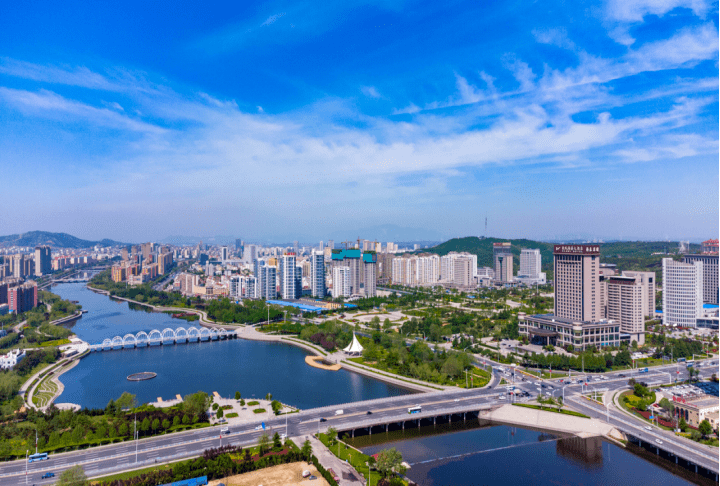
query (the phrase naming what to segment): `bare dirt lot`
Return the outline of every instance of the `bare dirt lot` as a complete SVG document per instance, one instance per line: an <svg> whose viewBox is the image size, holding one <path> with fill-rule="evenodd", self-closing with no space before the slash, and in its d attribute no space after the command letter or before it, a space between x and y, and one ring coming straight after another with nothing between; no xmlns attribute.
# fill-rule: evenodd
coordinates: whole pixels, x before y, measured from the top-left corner
<svg viewBox="0 0 720 486"><path fill-rule="evenodd" d="M305 462L299 462L290 464L280 465L248 473L232 476L217 480L210 481L208 486L216 486L221 483L227 486L318 486L330 486L318 472L314 466ZM306 469L318 478L315 480L302 479L302 473Z"/></svg>

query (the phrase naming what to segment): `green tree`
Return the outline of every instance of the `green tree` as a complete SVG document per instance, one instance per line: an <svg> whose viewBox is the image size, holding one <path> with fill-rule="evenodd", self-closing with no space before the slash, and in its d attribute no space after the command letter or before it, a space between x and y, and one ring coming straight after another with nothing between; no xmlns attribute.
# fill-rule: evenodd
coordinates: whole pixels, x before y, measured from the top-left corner
<svg viewBox="0 0 720 486"><path fill-rule="evenodd" d="M265 400L271 401L272 399L272 395L271 393L267 393L265 397Z"/></svg>
<svg viewBox="0 0 720 486"><path fill-rule="evenodd" d="M282 445L279 433L275 432L273 436L273 449L277 451L281 450L282 449Z"/></svg>
<svg viewBox="0 0 720 486"><path fill-rule="evenodd" d="M218 419L223 418L224 414L224 410L221 408L220 407L217 411L216 416Z"/></svg>
<svg viewBox="0 0 720 486"><path fill-rule="evenodd" d="M712 433L712 427L710 423L707 419L705 419L699 424L698 429L702 435L703 439Z"/></svg>
<svg viewBox="0 0 720 486"><path fill-rule="evenodd" d="M309 440L306 440L303 444L301 451L302 457L307 461L309 461L313 451L312 450L312 446Z"/></svg>
<svg viewBox="0 0 720 486"><path fill-rule="evenodd" d="M277 400L273 400L271 403L271 407L275 415L279 415L282 408L282 404L278 401Z"/></svg>
<svg viewBox="0 0 720 486"><path fill-rule="evenodd" d="M246 404L246 403L244 399L240 399L240 404L241 406L245 406Z"/></svg>
<svg viewBox="0 0 720 486"><path fill-rule="evenodd" d="M55 485L58 486L89 486L90 483L82 467L80 466L74 466L61 473Z"/></svg>
<svg viewBox="0 0 720 486"><path fill-rule="evenodd" d="M118 430L119 435L125 437L123 436L127 436L129 433L129 427L127 423L123 422L120 426Z"/></svg>
<svg viewBox="0 0 720 486"><path fill-rule="evenodd" d="M338 433L337 429L333 427L329 427L327 430L326 435L332 444L333 443L334 443L337 437Z"/></svg>
<svg viewBox="0 0 720 486"><path fill-rule="evenodd" d="M157 432L157 431L160 427L160 420L157 418L156 418L152 421L151 425L153 432Z"/></svg>
<svg viewBox="0 0 720 486"><path fill-rule="evenodd" d="M181 421L181 419L177 414L173 419L173 426L177 426L180 425Z"/></svg>
<svg viewBox="0 0 720 486"><path fill-rule="evenodd" d="M236 400L240 400L241 398L241 393L238 391L236 391L235 394L235 398Z"/></svg>
<svg viewBox="0 0 720 486"><path fill-rule="evenodd" d="M185 413L192 415L198 415L208 410L211 400L207 393L201 391L194 394L186 395L183 401L182 408Z"/></svg>
<svg viewBox="0 0 720 486"><path fill-rule="evenodd" d="M264 433L259 436L258 440L259 452L260 456L264 455L264 454L268 449L270 445L270 439L268 435L269 434Z"/></svg>
<svg viewBox="0 0 720 486"><path fill-rule="evenodd" d="M149 418L147 417L145 417L141 423L140 428L141 431L145 432L149 431L151 426L151 422Z"/></svg>
<svg viewBox="0 0 720 486"><path fill-rule="evenodd" d="M383 477L387 477L393 473L404 474L406 468L401 465L402 461L402 454L394 448L379 451L377 458L376 467L377 469Z"/></svg>
<svg viewBox="0 0 720 486"><path fill-rule="evenodd" d="M683 432L685 432L687 430L688 426L686 420L685 421L684 417L681 417L678 423L678 428Z"/></svg>
<svg viewBox="0 0 720 486"><path fill-rule="evenodd" d="M115 402L116 407L120 410L131 409L137 407L137 403L136 396L128 392L123 392L122 394Z"/></svg>
<svg viewBox="0 0 720 486"><path fill-rule="evenodd" d="M182 419L182 423L183 425L187 425L190 424L190 417L186 414L184 414Z"/></svg>

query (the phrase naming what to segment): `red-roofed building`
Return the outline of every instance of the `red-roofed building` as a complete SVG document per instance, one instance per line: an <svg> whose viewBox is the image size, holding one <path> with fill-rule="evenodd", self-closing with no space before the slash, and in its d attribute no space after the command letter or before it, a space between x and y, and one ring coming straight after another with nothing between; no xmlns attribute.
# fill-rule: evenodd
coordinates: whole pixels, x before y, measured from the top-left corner
<svg viewBox="0 0 720 486"><path fill-rule="evenodd" d="M713 253L717 254L719 251L719 239L710 239L702 242L702 253Z"/></svg>

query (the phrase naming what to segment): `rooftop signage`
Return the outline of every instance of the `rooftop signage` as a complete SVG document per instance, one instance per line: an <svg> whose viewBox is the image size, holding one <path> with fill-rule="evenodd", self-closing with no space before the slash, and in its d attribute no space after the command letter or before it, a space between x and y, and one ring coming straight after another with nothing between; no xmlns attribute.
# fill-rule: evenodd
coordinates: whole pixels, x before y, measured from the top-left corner
<svg viewBox="0 0 720 486"><path fill-rule="evenodd" d="M580 245L554 245L554 254L564 254L587 255L600 255L600 249L599 245L594 244L588 245L582 244Z"/></svg>

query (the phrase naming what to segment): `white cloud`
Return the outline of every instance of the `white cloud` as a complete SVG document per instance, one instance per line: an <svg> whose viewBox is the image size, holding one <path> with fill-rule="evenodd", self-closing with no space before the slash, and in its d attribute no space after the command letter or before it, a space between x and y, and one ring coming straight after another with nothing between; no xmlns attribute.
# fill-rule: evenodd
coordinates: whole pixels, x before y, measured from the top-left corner
<svg viewBox="0 0 720 486"><path fill-rule="evenodd" d="M361 88L361 92L367 97L374 98L381 98L380 94L374 86L362 86Z"/></svg>
<svg viewBox="0 0 720 486"><path fill-rule="evenodd" d="M276 14L272 15L265 20L265 21L260 25L265 26L271 25L281 18L287 14L283 12L283 13Z"/></svg>
<svg viewBox="0 0 720 486"><path fill-rule="evenodd" d="M609 0L606 5L606 16L612 20L626 22L642 22L645 16L650 15L662 16L676 8L684 8L691 9L695 15L704 18L709 9L708 1L700 0Z"/></svg>

